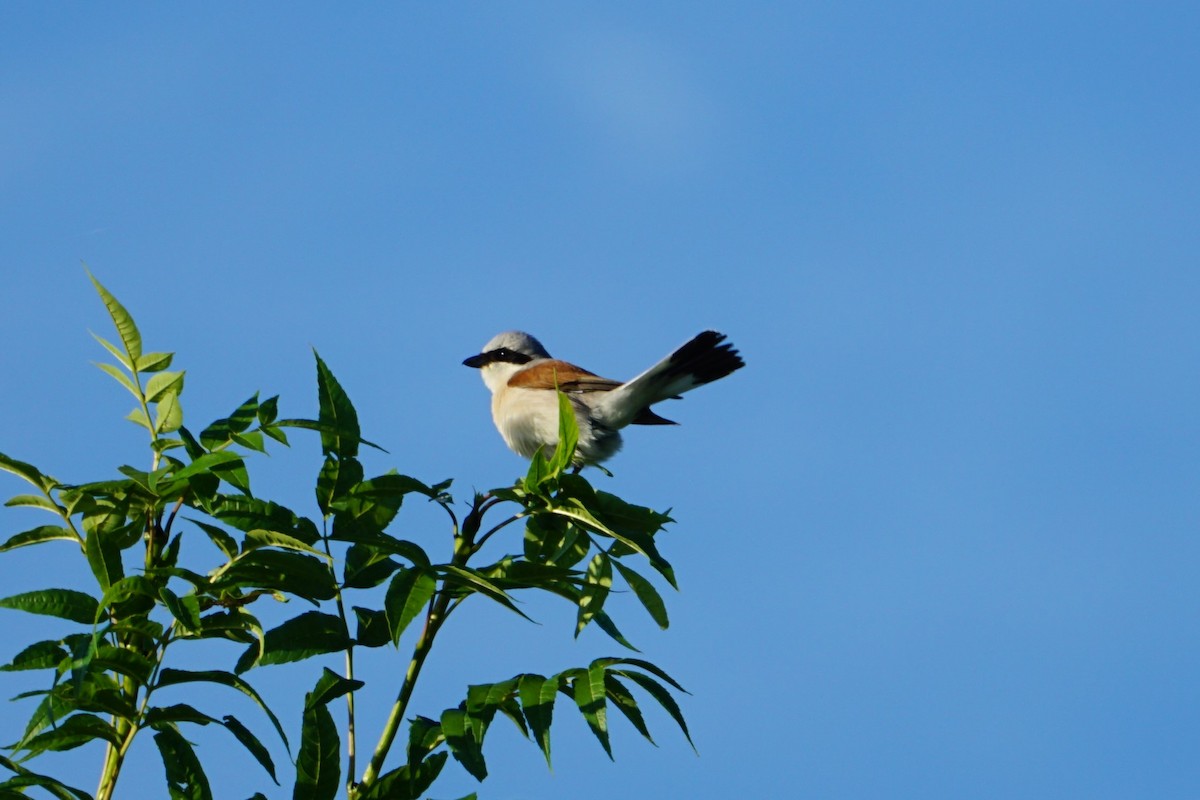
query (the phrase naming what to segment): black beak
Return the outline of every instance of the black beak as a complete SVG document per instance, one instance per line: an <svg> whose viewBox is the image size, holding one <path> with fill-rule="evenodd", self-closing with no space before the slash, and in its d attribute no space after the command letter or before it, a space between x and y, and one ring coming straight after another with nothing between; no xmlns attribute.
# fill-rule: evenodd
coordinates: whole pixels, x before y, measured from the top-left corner
<svg viewBox="0 0 1200 800"><path fill-rule="evenodd" d="M481 353L470 357L462 361L463 365L474 368L480 368L489 362L486 355Z"/></svg>

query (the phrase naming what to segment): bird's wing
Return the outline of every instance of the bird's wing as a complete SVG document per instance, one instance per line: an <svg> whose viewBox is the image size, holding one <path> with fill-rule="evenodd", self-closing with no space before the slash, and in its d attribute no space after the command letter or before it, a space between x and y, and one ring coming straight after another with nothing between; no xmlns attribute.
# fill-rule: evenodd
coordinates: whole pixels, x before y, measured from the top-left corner
<svg viewBox="0 0 1200 800"><path fill-rule="evenodd" d="M532 389L559 389L565 392L606 392L620 386L621 382L604 378L565 361L553 359L551 360L540 360L519 371L510 378L507 386Z"/></svg>

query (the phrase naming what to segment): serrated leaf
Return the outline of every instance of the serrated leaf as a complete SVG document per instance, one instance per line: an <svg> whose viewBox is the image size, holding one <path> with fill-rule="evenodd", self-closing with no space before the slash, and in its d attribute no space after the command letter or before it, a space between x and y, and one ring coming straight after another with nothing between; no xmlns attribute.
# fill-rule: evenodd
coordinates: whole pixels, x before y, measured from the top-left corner
<svg viewBox="0 0 1200 800"><path fill-rule="evenodd" d="M25 611L31 613L53 616L89 625L95 622L99 607L95 598L82 592L66 589L47 589L28 592L0 599L0 608L7 608Z"/></svg>
<svg viewBox="0 0 1200 800"><path fill-rule="evenodd" d="M17 671L52 668L56 668L69 654L63 647L60 641L50 640L45 640L37 642L26 647L15 656L10 663L0 667L0 671Z"/></svg>
<svg viewBox="0 0 1200 800"><path fill-rule="evenodd" d="M327 565L315 557L295 552L261 548L244 552L229 564L217 571L213 577L213 589L220 591L238 589L249 590L260 588L283 592L305 598L315 604L319 601L333 599L337 592L337 586Z"/></svg>
<svg viewBox="0 0 1200 800"><path fill-rule="evenodd" d="M103 591L107 591L111 585L124 578L124 572L120 550L112 538L97 528L86 537L84 543L84 550L88 563L97 582Z"/></svg>
<svg viewBox="0 0 1200 800"><path fill-rule="evenodd" d="M517 608L512 598L501 588L475 570L451 564L444 564L437 567L446 582L480 594L497 602L527 620L533 622L533 620Z"/></svg>
<svg viewBox="0 0 1200 800"><path fill-rule="evenodd" d="M669 620L665 604L662 598L651 582L632 569L623 565L618 559L613 562L624 579L655 622L663 629L669 628Z"/></svg>
<svg viewBox="0 0 1200 800"><path fill-rule="evenodd" d="M601 610L608 595L612 584L612 567L610 559L603 553L597 553L590 562L579 596L575 634L577 638L597 612Z"/></svg>
<svg viewBox="0 0 1200 800"><path fill-rule="evenodd" d="M481 747L481 742L474 740L465 710L458 708L445 710L441 717L441 726L443 734L453 756L473 777L482 782L487 777L487 770Z"/></svg>
<svg viewBox="0 0 1200 800"><path fill-rule="evenodd" d="M150 373L159 372L168 368L173 360L174 354L167 352L155 352L141 355L138 359L136 365L137 371L143 373Z"/></svg>
<svg viewBox="0 0 1200 800"><path fill-rule="evenodd" d="M261 657L257 647L252 646L239 660L235 670L240 673L255 665L282 664L305 659L315 655L343 650L352 643L342 619L336 616L317 611L310 611L293 618L266 632Z"/></svg>
<svg viewBox="0 0 1200 800"><path fill-rule="evenodd" d="M436 589L436 582L433 576L422 568L413 568L397 572L391 580L385 598L385 608L391 641L397 645L402 634L407 627L421 612L429 602Z"/></svg>
<svg viewBox="0 0 1200 800"><path fill-rule="evenodd" d="M348 679L325 667L313 690L306 695L306 708L320 704L325 705L341 696L357 691L365 685L363 681Z"/></svg>
<svg viewBox="0 0 1200 800"><path fill-rule="evenodd" d="M33 737L21 748L25 753L25 759L47 751L61 751L70 750L95 740L100 739L119 746L121 742L120 737L112 725L96 715L79 712L62 721L54 729L43 732Z"/></svg>
<svg viewBox="0 0 1200 800"><path fill-rule="evenodd" d="M57 540L68 540L81 543L76 533L70 529L58 526L39 526L30 530L15 534L6 541L0 545L0 552L11 550L21 547Z"/></svg>
<svg viewBox="0 0 1200 800"><path fill-rule="evenodd" d="M22 478L44 492L48 492L59 485L55 479L45 475L32 465L10 457L0 452L0 469Z"/></svg>
<svg viewBox="0 0 1200 800"><path fill-rule="evenodd" d="M332 559L329 555L318 550L301 540L288 534L260 528L256 528L246 532L242 546L244 552L259 548L270 547L296 551L310 554L327 561Z"/></svg>
<svg viewBox="0 0 1200 800"><path fill-rule="evenodd" d="M192 594L181 597L165 586L159 589L159 597L170 613L187 633L200 634L201 624L199 598Z"/></svg>
<svg viewBox="0 0 1200 800"><path fill-rule="evenodd" d="M558 678L549 680L538 674L523 674L518 681L518 695L523 713L535 740L541 749L546 759L548 768L551 764L550 741L550 729L552 721L554 704L558 689Z"/></svg>
<svg viewBox="0 0 1200 800"><path fill-rule="evenodd" d="M132 318L126 310L108 290L88 271L88 276L101 298L117 330L126 354L129 358L130 363L136 363L142 354L142 343L140 334Z"/></svg>
<svg viewBox="0 0 1200 800"><path fill-rule="evenodd" d="M691 737L681 710L677 703L668 690L648 675L630 670L614 669L613 672L636 683L650 694L668 713L676 722L685 736L689 744L695 751L695 745Z"/></svg>
<svg viewBox="0 0 1200 800"><path fill-rule="evenodd" d="M649 742L656 744L646 725L642 714L634 697L624 685L614 674L606 673L605 682L607 697L612 703Z"/></svg>
<svg viewBox="0 0 1200 800"><path fill-rule="evenodd" d="M206 774L190 743L174 728L166 727L156 733L154 739L160 752L165 769L169 793L172 800L212 800L212 795Z"/></svg>
<svg viewBox="0 0 1200 800"><path fill-rule="evenodd" d="M62 517L62 509L53 501L45 496L28 494L21 494L11 497L3 504L8 507L25 507L41 509Z"/></svg>
<svg viewBox="0 0 1200 800"><path fill-rule="evenodd" d="M230 416L216 420L208 426L200 433L199 441L207 447L211 449L225 444L231 440L233 435L246 431L254 421L259 407L257 392L238 407Z"/></svg>
<svg viewBox="0 0 1200 800"><path fill-rule="evenodd" d="M303 717L301 742L296 764L296 780L293 792L293 800L333 800L340 786L340 761L339 756L340 740L330 712L324 704L311 704L306 701L306 706Z"/></svg>
<svg viewBox="0 0 1200 800"><path fill-rule="evenodd" d="M605 670L603 665L594 663L586 670L578 670L574 676L573 695L577 706L594 734L600 742L609 757L613 758L608 734L605 683Z"/></svg>
<svg viewBox="0 0 1200 800"><path fill-rule="evenodd" d="M314 350L317 367L319 404L318 422L325 427L321 432L322 452L327 455L332 453L340 457L354 457L357 453L360 436L360 431L357 414L348 396L326 364Z"/></svg>

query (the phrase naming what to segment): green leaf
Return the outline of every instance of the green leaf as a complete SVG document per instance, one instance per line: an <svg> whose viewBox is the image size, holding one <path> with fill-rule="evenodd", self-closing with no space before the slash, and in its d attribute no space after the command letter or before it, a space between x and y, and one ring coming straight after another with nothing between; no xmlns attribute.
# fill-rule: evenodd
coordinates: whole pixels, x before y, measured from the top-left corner
<svg viewBox="0 0 1200 800"><path fill-rule="evenodd" d="M357 414L348 396L320 356L314 351L317 366L319 405L318 422L325 427L321 433L322 452L327 455L332 453L340 457L355 457L357 453L360 436L360 431Z"/></svg>
<svg viewBox="0 0 1200 800"><path fill-rule="evenodd" d="M453 756L474 777L481 782L487 777L487 770L480 743L473 736L466 711L460 708L445 710L440 718L443 734Z"/></svg>
<svg viewBox="0 0 1200 800"><path fill-rule="evenodd" d="M228 559L234 559L239 553L239 548L235 539L221 528L192 518L186 519L199 527Z"/></svg>
<svg viewBox="0 0 1200 800"><path fill-rule="evenodd" d="M87 271L90 279L100 296L117 330L129 362L135 364L142 354L142 343L140 334L132 318L126 310L117 300L91 273Z"/></svg>
<svg viewBox="0 0 1200 800"><path fill-rule="evenodd" d="M181 371L177 372L166 371L154 374L147 383L145 393L147 402L157 402L168 393L179 395L183 389L185 373Z"/></svg>
<svg viewBox="0 0 1200 800"><path fill-rule="evenodd" d="M256 413L261 426L267 426L274 422L277 417L279 396L276 395L260 403Z"/></svg>
<svg viewBox="0 0 1200 800"><path fill-rule="evenodd" d="M287 533L311 545L319 541L320 537L317 527L311 520L297 515L285 507L272 502L264 501L249 497L222 496L213 514L217 519L242 531L249 531L256 528L260 528Z"/></svg>
<svg viewBox="0 0 1200 800"><path fill-rule="evenodd" d="M310 611L293 618L266 632L261 657L257 647L250 647L239 660L235 670L240 673L256 665L282 664L305 659L315 655L344 650L352 643L344 624L339 617L317 611Z"/></svg>
<svg viewBox="0 0 1200 800"><path fill-rule="evenodd" d="M157 730L161 730L174 724L184 722L205 725L216 722L216 719L204 713L185 703L162 707L152 707L147 710L145 717L145 724Z"/></svg>
<svg viewBox="0 0 1200 800"><path fill-rule="evenodd" d="M610 758L613 759L607 727L606 693L605 686L605 666L594 662L588 669L575 671L573 691L576 704L593 732Z"/></svg>
<svg viewBox="0 0 1200 800"><path fill-rule="evenodd" d="M222 720L223 724L258 762L262 765L274 782L278 785L278 781L273 761L268 750L254 734L235 717L231 715L225 715Z"/></svg>
<svg viewBox="0 0 1200 800"><path fill-rule="evenodd" d="M206 447L210 449L216 448L226 444L231 441L234 434L240 434L248 430L255 420L259 409L258 394L256 393L245 401L228 417L216 420L203 430L200 434L199 441Z"/></svg>
<svg viewBox="0 0 1200 800"><path fill-rule="evenodd" d="M236 689L250 698L261 708L271 721L283 742L290 752L290 746L283 728L277 717L261 697L246 680L232 673L218 670L195 671L165 668L160 671L156 686L163 687L198 682L214 683Z"/></svg>
<svg viewBox="0 0 1200 800"><path fill-rule="evenodd" d="M340 761L339 757L340 741L335 724L327 707L322 703L312 704L307 699L303 717L301 742L296 765L296 780L293 792L293 800L333 800L340 786Z"/></svg>
<svg viewBox="0 0 1200 800"><path fill-rule="evenodd" d="M556 476L566 469L570 467L574 459L578 438L578 428L573 405L568 396L562 391L557 391L559 414L558 443L548 465L551 474Z"/></svg>
<svg viewBox="0 0 1200 800"><path fill-rule="evenodd" d="M342 696L356 691L365 685L363 681L348 679L325 667L313 690L306 695L306 709L316 705L324 705Z"/></svg>
<svg viewBox="0 0 1200 800"><path fill-rule="evenodd" d="M668 690L649 676L643 673L630 670L616 669L614 673L633 681L650 694L668 713L675 721L685 736L689 744L695 751L695 745L690 735L682 712L677 703ZM666 679L678 688L678 684L668 678Z"/></svg>
<svg viewBox="0 0 1200 800"><path fill-rule="evenodd" d="M613 705L626 717L643 736L653 744L655 743L646 725L643 717L634 697L615 675L610 673L605 675L605 686L608 699L612 701Z"/></svg>
<svg viewBox="0 0 1200 800"><path fill-rule="evenodd" d="M100 644L93 659L93 664L106 670L131 677L139 684L144 685L148 683L155 667L155 663L144 655L134 650L123 647L117 647L107 644Z"/></svg>
<svg viewBox="0 0 1200 800"><path fill-rule="evenodd" d="M93 624L96 620L99 608L97 600L86 593L67 589L47 589L28 592L0 599L0 608L7 608L25 611L31 613L58 617L85 624Z"/></svg>
<svg viewBox="0 0 1200 800"><path fill-rule="evenodd" d="M27 463L9 457L0 452L0 469L22 478L44 492L48 492L59 485L56 480L43 474L35 467Z"/></svg>
<svg viewBox="0 0 1200 800"><path fill-rule="evenodd" d="M545 756L548 768L551 764L550 743L550 733L554 704L558 689L558 678L549 680L538 674L523 674L518 679L518 693L522 710L535 739Z"/></svg>
<svg viewBox="0 0 1200 800"><path fill-rule="evenodd" d="M361 796L362 800L419 800L440 773L448 757L447 752L438 752L421 761L408 764L383 775Z"/></svg>
<svg viewBox="0 0 1200 800"><path fill-rule="evenodd" d="M95 800L92 796L85 791L71 787L51 777L34 772L0 755L0 764L15 773L14 777L0 783L0 789L8 787L15 789L31 786L37 786L43 788L59 800ZM18 792L10 796L13 800L27 797L22 793ZM7 796L4 800L11 800Z"/></svg>
<svg viewBox="0 0 1200 800"><path fill-rule="evenodd" d="M218 591L261 588L289 593L314 602L332 599L338 591L334 578L327 565L317 558L300 553L267 549L256 549L244 553L214 574L213 589Z"/></svg>
<svg viewBox="0 0 1200 800"><path fill-rule="evenodd" d="M172 800L212 800L211 790L202 766L192 747L184 737L174 728L166 727L156 733L154 739L163 761L169 793Z"/></svg>
<svg viewBox="0 0 1200 800"><path fill-rule="evenodd" d="M57 727L39 734L24 743L25 758L30 758L46 751L61 751L70 750L98 739L106 741L118 746L122 740L112 725L94 714L79 713L75 714L60 722Z"/></svg>
<svg viewBox="0 0 1200 800"><path fill-rule="evenodd" d="M67 528L56 526L39 526L30 530L15 534L6 541L0 545L0 552L11 550L21 547L57 540L69 540L80 543L79 538L75 532Z"/></svg>
<svg viewBox="0 0 1200 800"><path fill-rule="evenodd" d="M170 365L174 357L174 353L158 352L144 354L138 358L136 365L137 371L143 373L152 373L161 371L167 369Z"/></svg>
<svg viewBox="0 0 1200 800"><path fill-rule="evenodd" d="M372 588L386 581L401 565L386 554L368 545L354 544L346 550L343 563L343 586L351 588Z"/></svg>
<svg viewBox="0 0 1200 800"><path fill-rule="evenodd" d="M139 402L144 398L141 390L131 377L116 366L103 362L92 362L95 366L110 376L131 393Z"/></svg>
<svg viewBox="0 0 1200 800"><path fill-rule="evenodd" d="M612 561L626 582L653 619L661 629L666 629L669 625L668 615L664 601L651 582L632 569L623 565L619 560Z"/></svg>
<svg viewBox="0 0 1200 800"><path fill-rule="evenodd" d="M603 553L597 553L589 564L585 580L579 595L577 618L575 633L576 638L581 633L597 612L601 610L608 595L612 584L612 569L611 560Z"/></svg>
<svg viewBox="0 0 1200 800"><path fill-rule="evenodd" d="M42 509L59 516L63 516L63 510L52 500L44 496L28 494L20 494L12 497L4 503L6 507L26 507Z"/></svg>
<svg viewBox="0 0 1200 800"><path fill-rule="evenodd" d="M55 668L70 654L63 648L61 641L45 640L30 645L17 654L10 663L0 667L0 671L16 671Z"/></svg>
<svg viewBox="0 0 1200 800"><path fill-rule="evenodd" d="M102 345L126 370L133 371L133 365L126 354L119 348L104 338L93 332L89 331L94 339Z"/></svg>
<svg viewBox="0 0 1200 800"><path fill-rule="evenodd" d="M257 528L246 532L243 543L243 550L247 551L264 547L271 547L292 550L311 554L325 560L330 560L330 556L316 549L300 539L285 533Z"/></svg>
<svg viewBox="0 0 1200 800"><path fill-rule="evenodd" d="M442 574L444 579L447 583L455 585L472 592L476 592L497 602L529 621L534 621L517 608L513 600L505 591L490 580L475 570L451 564L446 564L436 567Z"/></svg>
<svg viewBox="0 0 1200 800"><path fill-rule="evenodd" d="M356 616L357 626L355 637L355 644L366 647L379 647L392 642L386 612L379 610L375 610L354 606L353 610Z"/></svg>
<svg viewBox="0 0 1200 800"><path fill-rule="evenodd" d="M191 634L199 634L201 630L201 623L199 598L194 594L190 594L181 598L168 588L164 586L159 589L159 596L163 603L171 614L179 623L183 630Z"/></svg>
<svg viewBox="0 0 1200 800"><path fill-rule="evenodd" d="M323 515L328 516L331 511L331 504L345 496L348 491L363 479L363 466L353 457L339 457L333 454L327 454L316 483L316 498Z"/></svg>
<svg viewBox="0 0 1200 800"><path fill-rule="evenodd" d="M433 576L423 568L413 568L399 571L392 579L385 597L385 607L392 644L397 645L404 630L421 612L431 599L436 589L436 581Z"/></svg>
<svg viewBox="0 0 1200 800"><path fill-rule="evenodd" d="M157 433L162 434L175 432L181 427L183 419L182 409L178 393L174 392L168 392L160 398L156 407L154 429ZM182 442L174 443L174 446L180 446Z"/></svg>
<svg viewBox="0 0 1200 800"><path fill-rule="evenodd" d="M100 530L94 530L85 538L84 551L88 562L93 574L102 590L107 591L110 586L124 577L124 573L120 550L111 537L107 536Z"/></svg>

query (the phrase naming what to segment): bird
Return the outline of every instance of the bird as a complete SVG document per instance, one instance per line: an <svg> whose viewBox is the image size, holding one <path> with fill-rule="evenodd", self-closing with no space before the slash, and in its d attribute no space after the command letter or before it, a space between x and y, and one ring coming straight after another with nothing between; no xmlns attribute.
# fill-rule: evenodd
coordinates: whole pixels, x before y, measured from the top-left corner
<svg viewBox="0 0 1200 800"><path fill-rule="evenodd" d="M462 364L480 370L483 381L492 394L492 417L508 448L530 460L540 448L547 455L557 446L559 427L559 407L556 389L568 396L574 409L579 434L573 465L578 468L602 463L619 451L622 445L620 430L631 424L648 425L677 425L652 411L650 406L724 377L743 367L745 362L722 333L706 329L645 371L626 382L607 379L566 361L554 359L536 338L520 330L501 332L485 344L481 352L465 359Z"/></svg>

